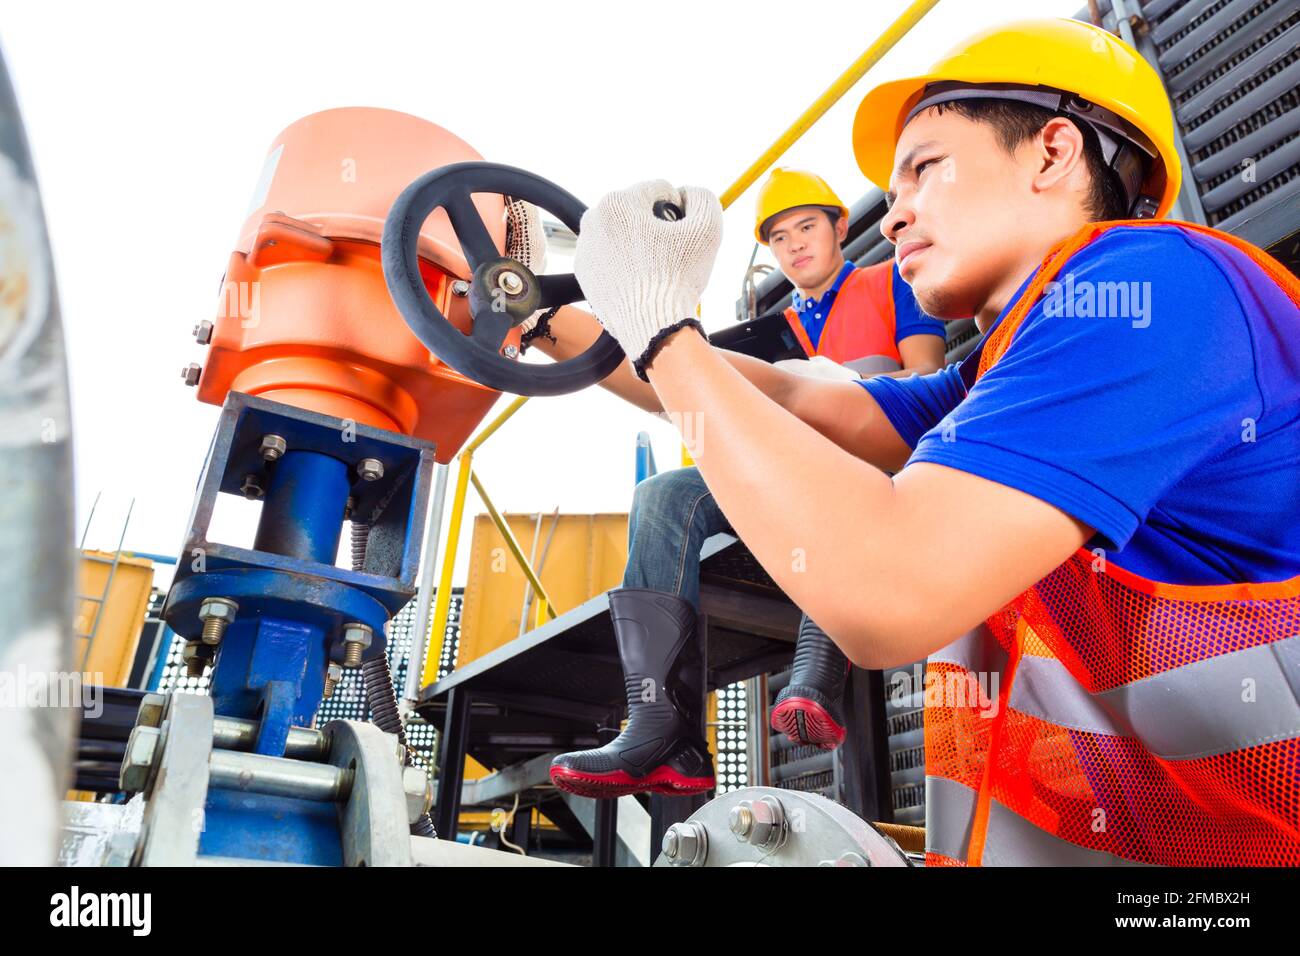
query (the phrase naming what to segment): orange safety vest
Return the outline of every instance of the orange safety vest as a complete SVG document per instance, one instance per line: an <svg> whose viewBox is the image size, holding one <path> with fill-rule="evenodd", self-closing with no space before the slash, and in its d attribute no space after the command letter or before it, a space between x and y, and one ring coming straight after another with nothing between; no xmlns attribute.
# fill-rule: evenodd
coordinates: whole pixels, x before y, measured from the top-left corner
<svg viewBox="0 0 1300 956"><path fill-rule="evenodd" d="M807 356L822 355L839 364L855 368L861 374L902 369L902 359L895 341L896 323L892 287L894 263L890 260L872 266L855 268L846 278L838 291L815 349L812 345L795 308L786 308L784 315Z"/></svg>
<svg viewBox="0 0 1300 956"><path fill-rule="evenodd" d="M1285 582L1184 586L1152 581L1106 563L1103 556L1083 548L960 640L931 655L927 661L924 712L927 865L1300 865L1300 575ZM1028 288L989 337L978 360L977 378L998 362L1045 287L1077 251L1113 226L1170 224L1146 220L1091 224L1048 254ZM1176 222L1178 227L1212 235L1244 252L1300 306L1300 284L1280 264L1253 246L1213 229Z"/></svg>

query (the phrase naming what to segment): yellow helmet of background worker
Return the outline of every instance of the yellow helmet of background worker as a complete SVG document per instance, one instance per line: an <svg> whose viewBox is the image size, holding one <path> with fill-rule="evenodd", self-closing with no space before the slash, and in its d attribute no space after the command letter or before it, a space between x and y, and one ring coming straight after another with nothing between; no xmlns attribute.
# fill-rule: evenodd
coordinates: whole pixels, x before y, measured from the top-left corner
<svg viewBox="0 0 1300 956"><path fill-rule="evenodd" d="M778 167L773 170L758 192L756 202L755 237L759 243L766 245L767 240L764 234L764 224L774 216L793 208L804 206L815 206L839 209L840 215L847 219L849 215L848 209L822 177L808 171L785 167Z"/></svg>
<svg viewBox="0 0 1300 956"><path fill-rule="evenodd" d="M1181 181L1181 168L1176 149L1172 109L1159 74L1137 51L1104 29L1082 21L1062 18L1018 21L984 30L958 44L923 75L883 83L866 94L858 108L852 132L856 161L869 180L888 192L895 149L905 123L920 110L948 99L999 98L1032 102L1088 123L1100 136L1104 150L1129 194L1134 217L1164 216L1175 202Z"/></svg>

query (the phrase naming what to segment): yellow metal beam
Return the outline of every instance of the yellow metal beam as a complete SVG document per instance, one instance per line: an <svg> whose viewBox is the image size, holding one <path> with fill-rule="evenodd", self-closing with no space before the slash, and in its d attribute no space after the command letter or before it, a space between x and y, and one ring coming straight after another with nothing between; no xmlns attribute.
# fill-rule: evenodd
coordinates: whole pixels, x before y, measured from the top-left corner
<svg viewBox="0 0 1300 956"><path fill-rule="evenodd" d="M729 187L719 199L725 210L742 194L864 75L874 65L937 4L940 0L915 0L852 65Z"/></svg>
<svg viewBox="0 0 1300 956"><path fill-rule="evenodd" d="M470 479L488 511L491 518L503 537L509 549L536 593L537 597L543 604L547 615L551 618L557 617L547 592L528 561L508 524L497 510L480 481L477 475L471 472Z"/></svg>
<svg viewBox="0 0 1300 956"><path fill-rule="evenodd" d="M462 450L461 456L471 455L509 419L524 404L530 399L526 396L519 396L514 399L501 414L496 417L492 422L478 433Z"/></svg>

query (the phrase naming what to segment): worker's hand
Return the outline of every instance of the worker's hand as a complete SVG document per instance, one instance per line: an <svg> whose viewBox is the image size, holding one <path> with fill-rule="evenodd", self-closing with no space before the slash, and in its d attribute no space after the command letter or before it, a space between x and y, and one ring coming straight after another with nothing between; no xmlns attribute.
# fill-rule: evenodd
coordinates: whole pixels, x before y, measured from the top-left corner
<svg viewBox="0 0 1300 956"><path fill-rule="evenodd" d="M806 359L795 358L776 361L774 365L792 373L806 377L842 381L856 381L861 377L854 370L836 363L825 356L816 355Z"/></svg>
<svg viewBox="0 0 1300 956"><path fill-rule="evenodd" d="M648 381L644 370L669 332L691 324L703 335L703 329L696 317L696 306L707 283L722 237L722 208L714 194L698 186L677 188L660 179L609 193L583 215L577 241L574 272L596 317L619 342L641 380ZM685 213L680 221L668 221L655 217L654 204L663 199L676 205Z"/></svg>
<svg viewBox="0 0 1300 956"><path fill-rule="evenodd" d="M540 212L534 204L506 196L506 257L514 259L536 275L543 274L546 267L547 245ZM527 332L534 327L542 313L538 310L521 324L522 331Z"/></svg>

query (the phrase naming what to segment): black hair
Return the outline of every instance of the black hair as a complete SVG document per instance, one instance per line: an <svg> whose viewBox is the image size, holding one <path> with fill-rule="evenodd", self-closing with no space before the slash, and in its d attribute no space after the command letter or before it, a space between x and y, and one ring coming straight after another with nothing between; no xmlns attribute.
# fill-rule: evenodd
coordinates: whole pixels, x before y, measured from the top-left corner
<svg viewBox="0 0 1300 956"><path fill-rule="evenodd" d="M1086 211L1093 222L1128 218L1129 204L1119 178L1105 161L1097 133L1085 122L1077 121L1072 117L1035 104L1011 100L974 98L937 103L934 107L940 114L946 109L973 121L985 123L993 128L1001 145L1008 153L1012 153L1022 144L1038 134L1052 117L1063 116L1079 128L1084 140L1084 157L1091 181L1086 203Z"/></svg>
<svg viewBox="0 0 1300 956"><path fill-rule="evenodd" d="M810 204L806 208L813 208L820 209L826 213L833 228L841 217L841 213L839 207L827 206L821 206ZM765 241L768 239L770 230L769 222L777 216L798 208L805 208L801 206L795 206L774 214L762 223L761 229L761 233Z"/></svg>

